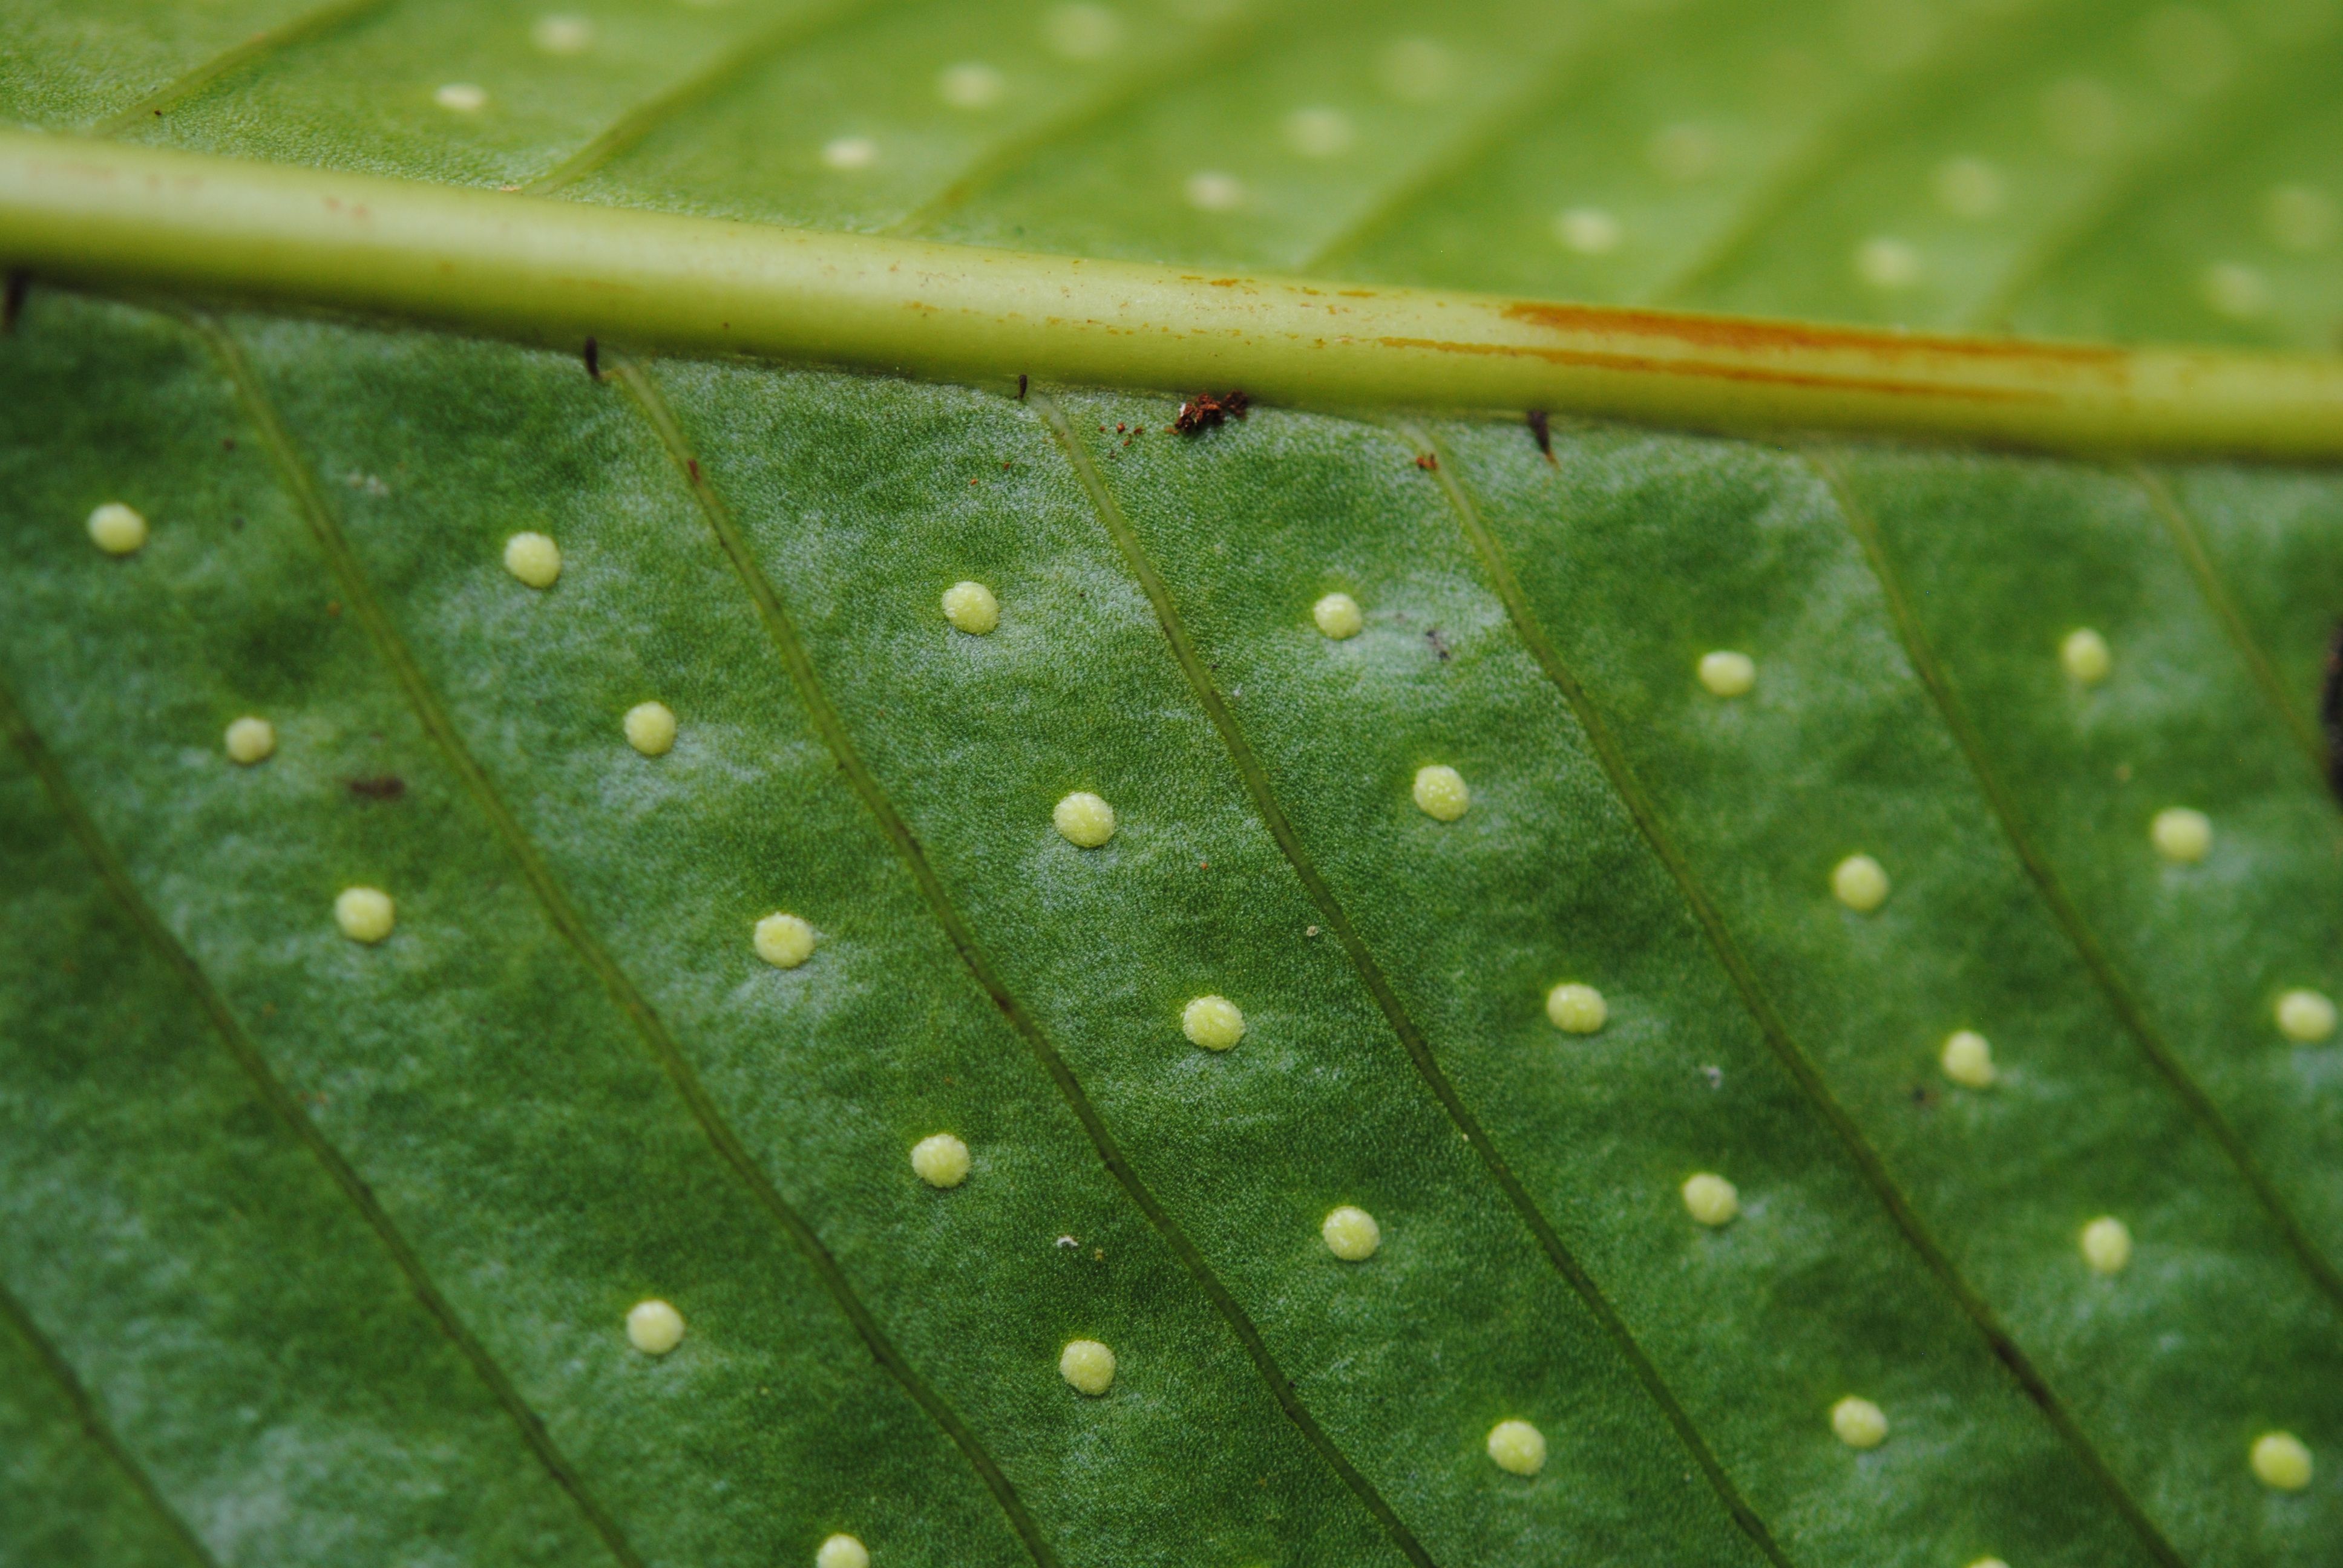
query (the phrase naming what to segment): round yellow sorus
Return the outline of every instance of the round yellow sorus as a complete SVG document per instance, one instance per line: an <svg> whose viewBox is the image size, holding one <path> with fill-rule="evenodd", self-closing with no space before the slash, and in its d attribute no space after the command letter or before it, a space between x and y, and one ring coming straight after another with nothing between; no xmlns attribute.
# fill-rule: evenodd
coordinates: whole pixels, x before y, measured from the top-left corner
<svg viewBox="0 0 2343 1568"><path fill-rule="evenodd" d="M1843 860L1832 870L1831 882L1834 896L1846 907L1858 912L1869 912L1876 910L1885 901L1890 890L1889 879L1881 865L1869 855L1856 854Z"/></svg>
<svg viewBox="0 0 2343 1568"><path fill-rule="evenodd" d="M1681 1187L1682 1200L1689 1214L1702 1226L1716 1228L1729 1223L1739 1214L1737 1191L1730 1181L1712 1173L1701 1172L1689 1177Z"/></svg>
<svg viewBox="0 0 2343 1568"><path fill-rule="evenodd" d="M1529 1422L1519 1420L1506 1420L1496 1424L1489 1433L1486 1444L1490 1457L1501 1468L1511 1473L1525 1477L1535 1475L1542 1469L1546 1458L1546 1442L1541 1432Z"/></svg>
<svg viewBox="0 0 2343 1568"><path fill-rule="evenodd" d="M560 575L562 561L558 548L549 537L538 532L524 531L508 538L504 550L503 562L511 575L528 586L538 589L549 588Z"/></svg>
<svg viewBox="0 0 2343 1568"><path fill-rule="evenodd" d="M1193 999L1184 1007L1182 1018L1183 1032L1192 1042L1203 1049L1217 1052L1231 1050L1242 1040L1246 1026L1242 1012L1232 1002L1218 995L1206 995Z"/></svg>
<svg viewBox="0 0 2343 1568"><path fill-rule="evenodd" d="M2070 633L2060 645L2061 665L2068 677L2083 686L2096 685L2106 678L2111 668L2111 655L2107 645L2097 631L2081 628Z"/></svg>
<svg viewBox="0 0 2343 1568"><path fill-rule="evenodd" d="M2132 1239L2127 1226L2113 1216L2101 1216L2091 1221L2083 1230L2080 1236L2080 1249L2089 1267L2101 1275L2113 1275L2123 1271L2129 1261L2133 1248Z"/></svg>
<svg viewBox="0 0 2343 1568"><path fill-rule="evenodd" d="M1441 822L1453 822L1464 815L1470 805L1470 789L1455 769L1445 765L1429 765L1418 769L1412 785L1414 803L1427 815Z"/></svg>
<svg viewBox="0 0 2343 1568"><path fill-rule="evenodd" d="M1719 650L1708 653L1699 660L1697 670L1702 684L1714 695L1723 698L1744 696L1754 688L1756 673L1754 659L1739 652Z"/></svg>
<svg viewBox="0 0 2343 1568"><path fill-rule="evenodd" d="M635 1348L647 1354L664 1355L674 1349L684 1335L685 1328L681 1314L670 1304L659 1299L647 1299L630 1309L626 1321L628 1337Z"/></svg>
<svg viewBox="0 0 2343 1568"><path fill-rule="evenodd" d="M654 700L638 704L627 712L623 720L623 730L628 744L647 758L663 756L671 749L678 734L677 719L673 712L664 704Z"/></svg>
<svg viewBox="0 0 2343 1568"><path fill-rule="evenodd" d="M1322 1222L1322 1238L1329 1250L1336 1258L1352 1262L1363 1261L1374 1254L1380 1244L1380 1228L1374 1218L1364 1210L1345 1204L1332 1211Z"/></svg>
<svg viewBox="0 0 2343 1568"><path fill-rule="evenodd" d="M1551 1021L1558 1028L1575 1034L1589 1034L1598 1031L1607 1020L1607 1005L1599 991L1584 984L1570 982L1557 985L1551 990L1546 1000L1546 1012Z"/></svg>
<svg viewBox="0 0 2343 1568"><path fill-rule="evenodd" d="M125 556L136 552L147 541L149 531L146 520L136 509L118 502L109 502L97 507L87 517L86 528L94 543L104 552L115 556Z"/></svg>
<svg viewBox="0 0 2343 1568"><path fill-rule="evenodd" d="M1320 598L1312 608L1312 618L1319 630L1330 639L1343 640L1357 635L1363 626L1363 613L1355 599L1346 593L1332 592Z"/></svg>
<svg viewBox="0 0 2343 1568"><path fill-rule="evenodd" d="M941 1191L956 1187L967 1179L970 1167L970 1151L962 1141L950 1133L937 1133L920 1141L911 1151L910 1162L919 1179Z"/></svg>
<svg viewBox="0 0 2343 1568"><path fill-rule="evenodd" d="M227 726L224 738L224 748L230 759L241 765L248 766L258 763L272 755L277 744L277 737L272 724L265 719L246 715L237 719Z"/></svg>
<svg viewBox="0 0 2343 1568"><path fill-rule="evenodd" d="M381 941L390 934L395 925L395 905L390 896L377 888L356 886L343 890L335 901L335 919L341 932L350 940L371 945Z"/></svg>
<svg viewBox="0 0 2343 1568"><path fill-rule="evenodd" d="M2336 1005L2321 993L2308 990L2295 990L2283 994L2278 1002L2276 1015L2278 1027L2287 1037L2300 1042L2310 1043L2324 1040L2333 1033L2338 1020Z"/></svg>
<svg viewBox="0 0 2343 1568"><path fill-rule="evenodd" d="M1111 1385L1116 1373L1116 1360L1111 1349L1100 1342L1079 1339L1068 1342L1061 1352L1059 1369L1066 1382L1082 1395L1095 1397L1103 1394Z"/></svg>
<svg viewBox="0 0 2343 1568"><path fill-rule="evenodd" d="M1990 1043L1980 1034L1964 1029L1946 1038L1939 1060L1946 1075L1955 1082L1970 1089L1982 1090L1992 1087L1997 1079L1997 1070L1993 1060Z"/></svg>
<svg viewBox="0 0 2343 1568"><path fill-rule="evenodd" d="M2289 1432L2271 1432L2258 1437L2250 1451L2250 1464L2256 1477L2267 1486L2278 1490L2298 1491L2307 1488L2313 1475L2313 1459L2307 1446Z"/></svg>
<svg viewBox="0 0 2343 1568"><path fill-rule="evenodd" d="M2167 861L2176 864L2201 863L2209 853L2213 837L2212 824L2203 813L2186 808L2171 808L2158 812L2151 823L2151 839L2157 850Z"/></svg>
<svg viewBox="0 0 2343 1568"><path fill-rule="evenodd" d="M796 915L777 911L759 920L753 930L753 946L759 957L774 967L786 970L797 968L808 960L815 945L815 933L809 923Z"/></svg>
<svg viewBox="0 0 2343 1568"><path fill-rule="evenodd" d="M1058 832L1069 842L1081 849L1094 849L1108 843L1116 830L1116 817L1112 807L1098 795L1088 791L1075 791L1062 798L1053 809L1052 821Z"/></svg>
<svg viewBox="0 0 2343 1568"><path fill-rule="evenodd" d="M825 1539L818 1550L815 1561L816 1568L868 1568L870 1561L869 1552L858 1538L845 1533L834 1533Z"/></svg>
<svg viewBox="0 0 2343 1568"><path fill-rule="evenodd" d="M1879 1407L1871 1402L1855 1396L1848 1396L1836 1402L1830 1412L1831 1424L1835 1434L1849 1446L1861 1450L1875 1448L1884 1442L1888 1432L1888 1422Z"/></svg>
<svg viewBox="0 0 2343 1568"><path fill-rule="evenodd" d="M986 585L970 580L963 580L946 589L941 598L942 610L949 623L958 631L975 636L988 635L997 628L1001 617L998 599Z"/></svg>

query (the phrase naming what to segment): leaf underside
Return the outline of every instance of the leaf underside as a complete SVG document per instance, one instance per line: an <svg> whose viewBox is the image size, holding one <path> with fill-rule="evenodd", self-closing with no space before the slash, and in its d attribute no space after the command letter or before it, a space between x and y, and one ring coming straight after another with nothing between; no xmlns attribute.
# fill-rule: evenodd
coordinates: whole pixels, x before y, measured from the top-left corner
<svg viewBox="0 0 2343 1568"><path fill-rule="evenodd" d="M2071 463L1849 441L1762 444L1556 421L1550 459L1521 426L1262 410L1187 439L1172 397L1033 386L1028 396L759 364L577 357L417 330L33 287L0 361L0 1563L805 1563L837 1532L888 1564L2309 1564L2343 1563L2343 1046L2279 1031L2281 992L2342 993L2343 825L2323 784L2318 688L2343 587L2343 485L2308 469ZM2337 19L2318 5L1050 6L607 3L570 18L456 1L296 5L0 3L0 108L29 126L759 221L1384 282L1946 327L2326 350L2343 315ZM355 884L394 895L396 930L367 947L336 930L334 897ZM1208 993L1242 1008L1242 1042L1212 1055L1182 1037L1181 1008ZM2316 1456L2307 1490L2264 1487L2246 1455L2276 1429ZM2201 864L2159 859L2149 822L2177 805L2212 820ZM1113 803L1114 839L1081 850L1051 826L1069 790ZM750 929L782 909L819 933L801 968L761 962ZM963 1186L926 1187L907 1151L948 1130L973 1151ZM1999 1081L1962 1088L1936 1058L1955 1029L1991 1037ZM1071 1338L1113 1347L1112 1387L1081 1398L1056 1371ZM101 555L83 519L118 500L152 524L136 554ZM1340 1262L1318 1226L1339 1203L1376 1216L1381 1250ZM1832 898L1831 869L1864 852L1893 884L1870 914ZM666 1356L628 1345L628 1309L656 1296L688 1324ZM518 530L558 541L560 578L534 590L501 564ZM1704 1230L1677 1194L1697 1171L1735 1184L1740 1217ZM970 578L999 596L997 630L952 631L938 596ZM1508 1418L1544 1434L1544 1469L1508 1474L1483 1443ZM1565 980L1604 994L1598 1033L1560 1031L1544 1001ZM1418 810L1410 780L1436 762L1470 785L1458 821ZM621 717L654 699L679 718L672 751L638 755ZM2129 1266L2095 1273L2077 1237L2098 1215L2128 1227ZM1721 699L1693 673L1717 648L1754 657L1755 688ZM1828 1419L1847 1394L1881 1408L1885 1443L1850 1449ZM2060 640L2087 627L2113 650L2103 682L2066 675ZM242 714L275 723L274 755L241 768L220 736ZM1359 636L1322 636L1310 606L1340 589L1365 610Z"/></svg>

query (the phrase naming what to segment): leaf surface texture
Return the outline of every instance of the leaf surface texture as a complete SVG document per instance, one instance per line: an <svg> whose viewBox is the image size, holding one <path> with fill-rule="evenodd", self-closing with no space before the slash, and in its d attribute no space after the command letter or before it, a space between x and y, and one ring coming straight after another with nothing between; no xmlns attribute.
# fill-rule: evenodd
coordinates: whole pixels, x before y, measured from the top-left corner
<svg viewBox="0 0 2343 1568"><path fill-rule="evenodd" d="M1847 441L1769 443L1555 421L1550 458L1519 424L1265 408L1188 439L1169 395L928 384L794 366L558 354L412 329L34 287L0 353L0 1562L791 1563L848 1532L880 1563L2331 1563L2343 1524L2343 1046L2279 1031L2280 992L2337 992L2337 830L2317 699L2342 586L2343 490L2318 470L2066 462ZM20 125L624 206L1198 266L1925 327L2323 350L2338 317L2334 18L2315 5L1203 6L611 4L573 15L420 0L306 11L9 0L0 105ZM2307 1491L2265 1489L2246 1454L2282 1428L2319 1460ZM335 930L337 892L390 891L396 930L366 946ZM2171 806L2211 819L2202 863L2159 859L2149 823ZM1115 836L1083 850L1051 827L1071 790L1112 803ZM813 958L774 969L749 936L776 910L811 923ZM1179 1020L1204 994L1242 1008L1236 1048L1199 1050ZM1992 1039L1994 1086L1952 1082L1936 1054L1955 1029ZM972 1152L964 1185L927 1187L908 1151L947 1131ZM1113 1348L1111 1388L1084 1399L1056 1371L1070 1339ZM1318 1227L1342 1203L1376 1216L1375 1256L1338 1261ZM102 555L83 520L111 500L148 519L143 549ZM1832 868L1865 852L1892 885L1874 912L1833 899ZM1534 1477L1498 1469L1483 1440L1518 1418L1547 1443ZM540 591L501 564L522 529L557 541L562 572ZM635 1351L623 1322L648 1297L683 1314L673 1352ZM1410 798L1424 765L1457 769L1471 807L1443 823ZM998 596L996 630L952 630L939 596L965 578ZM1737 1187L1731 1225L1694 1224L1678 1188L1703 1171ZM1557 1030L1544 1000L1564 980L1603 993L1598 1032ZM679 720L672 751L639 755L622 718L655 699ZM2101 1276L2077 1241L2101 1214L2128 1227L2129 1265ZM1849 1394L1885 1412L1887 1441L1859 1452L1829 1421ZM1755 658L1755 689L1721 699L1694 672L1717 649ZM2103 683L2066 673L2060 641L2088 627L2113 650ZM242 714L271 719L276 753L239 767L220 736ZM1357 637L1322 636L1310 607L1340 590L1365 611Z"/></svg>

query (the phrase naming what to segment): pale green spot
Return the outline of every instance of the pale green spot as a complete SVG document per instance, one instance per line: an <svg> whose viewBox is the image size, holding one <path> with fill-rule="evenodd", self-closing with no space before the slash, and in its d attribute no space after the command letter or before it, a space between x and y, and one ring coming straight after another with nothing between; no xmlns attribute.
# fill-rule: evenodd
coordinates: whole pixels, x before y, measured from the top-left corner
<svg viewBox="0 0 2343 1568"><path fill-rule="evenodd" d="M670 1352L680 1342L685 1332L684 1320L677 1309L663 1300L649 1299L638 1303L628 1312L626 1322L626 1332L630 1342L637 1350L649 1355L663 1355Z"/></svg>
<svg viewBox="0 0 2343 1568"><path fill-rule="evenodd" d="M1117 1370L1116 1357L1109 1347L1096 1340L1078 1339L1065 1344L1060 1359L1059 1370L1065 1382L1081 1394L1092 1397L1102 1395L1111 1384Z"/></svg>
<svg viewBox="0 0 2343 1568"><path fill-rule="evenodd" d="M246 715L235 720L227 726L224 738L225 750L232 761L247 766L258 763L273 754L277 744L277 735L273 726L267 719Z"/></svg>
<svg viewBox="0 0 2343 1568"><path fill-rule="evenodd" d="M1705 1227L1717 1228L1730 1223L1739 1213L1738 1193L1733 1183L1714 1173L1701 1172L1689 1177L1681 1186L1680 1195L1686 1211L1696 1222Z"/></svg>
<svg viewBox="0 0 2343 1568"><path fill-rule="evenodd" d="M1534 1476L1541 1471L1546 1460L1547 1445L1543 1434L1531 1423L1516 1419L1504 1420L1493 1428L1486 1441L1487 1452L1502 1470L1519 1476Z"/></svg>
<svg viewBox="0 0 2343 1568"><path fill-rule="evenodd" d="M356 886L344 889L336 898L335 920L341 932L352 940L370 945L385 940L394 929L396 919L395 905L389 895L377 888Z"/></svg>
<svg viewBox="0 0 2343 1568"><path fill-rule="evenodd" d="M1876 1449L1885 1440L1889 1429L1886 1418L1878 1406L1868 1400L1850 1395L1840 1400L1831 1408L1830 1420L1834 1432L1848 1446L1860 1450Z"/></svg>

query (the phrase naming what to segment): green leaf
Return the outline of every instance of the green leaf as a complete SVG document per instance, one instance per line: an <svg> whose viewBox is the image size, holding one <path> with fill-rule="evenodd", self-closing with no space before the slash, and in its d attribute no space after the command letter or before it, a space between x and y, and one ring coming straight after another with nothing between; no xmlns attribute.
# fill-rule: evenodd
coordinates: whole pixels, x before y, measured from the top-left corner
<svg viewBox="0 0 2343 1568"><path fill-rule="evenodd" d="M1 18L0 262L27 276L0 374L0 1563L808 1563L838 1533L890 1564L2325 1564L2343 1533L2343 1048L2289 992L2337 995L2338 831L2318 696L2343 586L2343 491L2329 472L2189 456L2338 454L2336 366L2204 349L2326 350L2338 315L2337 17L2316 4L1192 5L601 3L574 14L395 0L294 9L8 0ZM1519 297L1808 317L1862 331L1523 306ZM2137 354L1870 331L1878 326L2193 345ZM1170 426L1202 383L1266 404L1190 438ZM1114 807L1112 839L1077 848L1051 812L1083 789ZM2266 1484L2248 1456L2273 1432L2308 1448L2308 1486ZM1182 1009L1212 995L1242 1011L1233 1049L1192 1044ZM1374 1215L1373 1256L1338 1259L1319 1229L1338 1204ZM752 934L775 911L810 924L811 957L776 968ZM930 1187L910 1151L940 1131L967 1144L966 1181ZM966 579L997 597L997 628L956 630L939 599ZM2205 814L2201 858L2160 855L2153 824L2172 807ZM557 542L558 578L532 587L504 565L518 532ZM1834 868L1864 853L1886 873L1875 909L1833 897ZM1446 820L1415 804L1422 768L1455 769L1470 806ZM142 515L141 547L110 556L85 524L107 502ZM337 896L387 891L388 935L345 937ZM1682 1186L1704 1172L1738 1190L1728 1224L1696 1222ZM638 1350L628 1315L652 1299L681 1314L679 1344ZM1955 1030L1990 1037L1988 1087L1940 1065ZM1071 1340L1113 1350L1102 1394L1060 1376ZM630 746L627 714L656 700L678 720L671 750ZM1719 696L1696 672L1713 651L1749 655L1755 686ZM1593 1033L1549 1020L1561 982L1601 992ZM1534 1474L1492 1461L1503 1421L1541 1433ZM2110 650L2103 679L2070 674L2061 646L2087 628ZM1363 611L1356 636L1322 634L1312 607L1341 591ZM1850 1396L1885 1417L1873 1448L1833 1430ZM2102 1273L2080 1238L2111 1216L2130 1252ZM229 723L272 723L266 759L230 759ZM1898 440L1935 435L2082 453L2063 458Z"/></svg>

